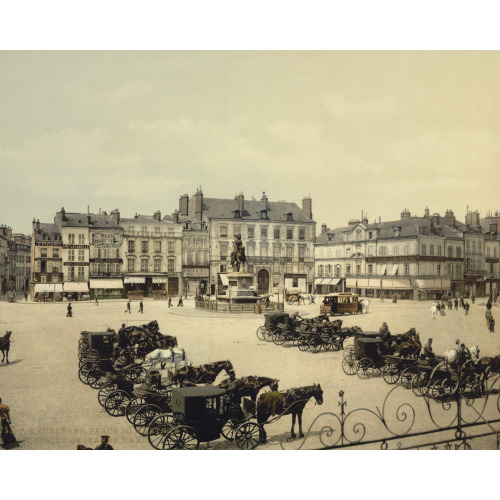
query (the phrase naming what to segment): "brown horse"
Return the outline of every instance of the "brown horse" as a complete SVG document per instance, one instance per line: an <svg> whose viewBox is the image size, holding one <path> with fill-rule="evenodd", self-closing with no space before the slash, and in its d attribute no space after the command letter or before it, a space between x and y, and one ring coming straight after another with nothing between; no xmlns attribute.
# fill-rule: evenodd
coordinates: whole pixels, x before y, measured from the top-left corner
<svg viewBox="0 0 500 500"><path fill-rule="evenodd" d="M11 341L10 339L12 332L13 331L6 331L6 334L2 337L0 339L0 349L2 352L3 357L1 362L3 363L6 360L7 365L9 363L8 356Z"/></svg>
<svg viewBox="0 0 500 500"><path fill-rule="evenodd" d="M404 341L394 346L394 350L402 357L416 359L419 357L422 347L418 333L414 333L413 340L409 341Z"/></svg>
<svg viewBox="0 0 500 500"><path fill-rule="evenodd" d="M299 437L304 437L302 429L302 413L307 402L313 397L319 405L323 404L323 391L320 384L310 386L306 386L297 388L293 388L284 392L280 392L281 396L281 401L276 410L279 416L292 414L291 438L295 438L296 436L294 429L296 419L298 416L299 433ZM262 394L259 398L257 405L257 420L259 424L263 424L268 421L269 417L273 415L269 405L265 402L270 400L266 394ZM263 425L262 426L263 433L262 442L265 443L267 436ZM268 393L273 395L276 393Z"/></svg>
<svg viewBox="0 0 500 500"><path fill-rule="evenodd" d="M214 382L218 374L224 370L229 374L234 374L234 369L230 361L226 360L227 361L220 361L207 364L196 367L188 366L181 367L172 377L172 382L181 386L206 383L211 384Z"/></svg>
<svg viewBox="0 0 500 500"><path fill-rule="evenodd" d="M268 377L250 376L245 376L240 379L239 392L242 397L246 396L250 397L253 402L256 402L258 393L265 387L269 387L273 390L278 390L278 386L279 380ZM225 379L217 386L225 389L229 383L229 379Z"/></svg>

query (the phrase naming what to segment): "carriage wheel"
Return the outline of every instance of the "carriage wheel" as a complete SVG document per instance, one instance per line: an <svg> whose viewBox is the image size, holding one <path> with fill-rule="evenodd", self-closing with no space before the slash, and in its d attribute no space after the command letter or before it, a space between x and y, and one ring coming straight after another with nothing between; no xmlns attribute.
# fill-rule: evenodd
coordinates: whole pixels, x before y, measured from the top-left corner
<svg viewBox="0 0 500 500"><path fill-rule="evenodd" d="M338 337L331 339L330 344L332 350L335 351L339 351L342 347L342 339Z"/></svg>
<svg viewBox="0 0 500 500"><path fill-rule="evenodd" d="M265 336L264 336L266 328L267 327L261 326L257 329L256 334L259 340L265 340Z"/></svg>
<svg viewBox="0 0 500 500"><path fill-rule="evenodd" d="M197 431L192 427L184 425L180 425L174 427L168 431L163 441L163 449L176 450L187 450L198 449L200 443Z"/></svg>
<svg viewBox="0 0 500 500"><path fill-rule="evenodd" d="M145 382L147 376L147 372L142 366L136 365L128 368L124 371L124 375L126 379L136 384L141 384Z"/></svg>
<svg viewBox="0 0 500 500"><path fill-rule="evenodd" d="M221 433L225 439L229 441L233 441L234 440L234 436L239 425L240 425L241 421L234 419L230 419L226 421L221 430Z"/></svg>
<svg viewBox="0 0 500 500"><path fill-rule="evenodd" d="M298 337L297 344L299 350L303 351L307 351L309 347L309 337L305 335L301 335Z"/></svg>
<svg viewBox="0 0 500 500"><path fill-rule="evenodd" d="M104 405L106 412L110 415L114 417L119 417L125 415L126 409L131 399L129 394L126 391L118 390L111 393L106 399Z"/></svg>
<svg viewBox="0 0 500 500"><path fill-rule="evenodd" d="M388 384L395 384L399 379L400 375L400 371L397 365L392 362L387 362L382 368L382 373L384 381Z"/></svg>
<svg viewBox="0 0 500 500"><path fill-rule="evenodd" d="M90 387L94 389L99 389L108 382L107 381L105 374L98 365L90 369L87 378L87 382Z"/></svg>
<svg viewBox="0 0 500 500"><path fill-rule="evenodd" d="M109 383L102 386L98 393L98 401L101 406L104 407L105 401L109 394L110 394L118 389L117 384L113 383Z"/></svg>
<svg viewBox="0 0 500 500"><path fill-rule="evenodd" d="M234 438L235 442L239 449L254 449L261 443L263 435L262 428L258 423L249 421L251 422L246 422L239 425L235 432Z"/></svg>
<svg viewBox="0 0 500 500"><path fill-rule="evenodd" d="M283 344L285 340L285 333L287 332L280 330L276 330L274 333L273 338L273 342L277 345L283 345Z"/></svg>
<svg viewBox="0 0 500 500"><path fill-rule="evenodd" d="M320 339L316 338L311 338L308 344L308 350L314 353L316 353L320 351L322 346L321 341Z"/></svg>
<svg viewBox="0 0 500 500"><path fill-rule="evenodd" d="M418 376L418 371L414 368L406 368L402 371L401 376L401 380L402 386L406 389L410 389L411 387L412 381L415 376Z"/></svg>
<svg viewBox="0 0 500 500"><path fill-rule="evenodd" d="M158 450L163 449L163 442L167 433L175 426L179 424L179 423L173 415L169 413L164 413L154 417L150 423L148 427L147 432L148 440L152 447Z"/></svg>
<svg viewBox="0 0 500 500"><path fill-rule="evenodd" d="M344 352L343 354L344 358L354 353L354 347L353 345L349 345L345 347L344 348Z"/></svg>
<svg viewBox="0 0 500 500"><path fill-rule="evenodd" d="M344 357L343 361L342 362L342 368L344 372L348 375L353 375L357 372L358 368L358 363L356 358L353 354L349 354L351 355Z"/></svg>
<svg viewBox="0 0 500 500"><path fill-rule="evenodd" d="M85 353L79 353L78 358L79 356L79 368L81 368L86 361L87 363L87 354Z"/></svg>
<svg viewBox="0 0 500 500"><path fill-rule="evenodd" d="M136 413L142 407L147 403L146 399L145 399L141 397L135 397L130 401L126 408L125 414L128 421L132 424Z"/></svg>
<svg viewBox="0 0 500 500"><path fill-rule="evenodd" d="M291 347L294 343L296 339L295 335L291 332L290 331L286 331L284 334L285 337L283 345L285 347Z"/></svg>
<svg viewBox="0 0 500 500"><path fill-rule="evenodd" d="M370 378L373 374L375 370L375 366L373 361L371 359L367 358L362 358L358 363L357 372L356 372L358 376L362 379L366 379Z"/></svg>
<svg viewBox="0 0 500 500"><path fill-rule="evenodd" d="M89 349L89 344L88 339L84 338L80 338L78 342L78 349L81 350Z"/></svg>
<svg viewBox="0 0 500 500"><path fill-rule="evenodd" d="M272 333L270 329L266 328L265 329L263 332L263 336L265 341L269 342L272 341Z"/></svg>
<svg viewBox="0 0 500 500"><path fill-rule="evenodd" d="M163 398L164 403L170 408L172 407L172 391L170 387L160 390L159 393Z"/></svg>
<svg viewBox="0 0 500 500"><path fill-rule="evenodd" d="M446 396L449 396L455 394L459 388L459 386L458 382L454 382L451 378L447 378L443 380L442 385L442 390Z"/></svg>
<svg viewBox="0 0 500 500"><path fill-rule="evenodd" d="M160 407L156 405L147 404L137 411L134 417L133 422L134 428L140 435L145 436L147 435L147 429L151 421L159 414L163 413Z"/></svg>
<svg viewBox="0 0 500 500"><path fill-rule="evenodd" d="M426 374L422 372L417 372L411 380L411 388L413 393L417 396L427 396L429 389L429 382Z"/></svg>
<svg viewBox="0 0 500 500"><path fill-rule="evenodd" d="M95 366L95 364L87 361L80 367L78 375L80 380L80 381L87 385L88 383L87 379L90 369Z"/></svg>
<svg viewBox="0 0 500 500"><path fill-rule="evenodd" d="M443 380L437 380L432 383L430 387L429 392L430 396L436 401L441 401L446 397L446 393L443 387Z"/></svg>

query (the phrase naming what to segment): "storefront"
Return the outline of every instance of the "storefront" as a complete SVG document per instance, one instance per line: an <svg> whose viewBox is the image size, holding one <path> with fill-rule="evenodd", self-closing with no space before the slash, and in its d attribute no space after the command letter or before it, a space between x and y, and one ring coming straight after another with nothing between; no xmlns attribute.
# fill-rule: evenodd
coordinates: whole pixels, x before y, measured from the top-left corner
<svg viewBox="0 0 500 500"><path fill-rule="evenodd" d="M90 293L91 299L97 298L102 299L122 298L124 290L123 284L123 280L120 278L90 278Z"/></svg>
<svg viewBox="0 0 500 500"><path fill-rule="evenodd" d="M307 275L303 274L285 274L284 278L285 284L285 289L295 288L299 288L302 293L312 293L312 290L308 290L307 283Z"/></svg>
<svg viewBox="0 0 500 500"><path fill-rule="evenodd" d="M340 292L342 291L342 278L316 278L314 283L315 287L315 293L318 294L323 295L331 293Z"/></svg>
<svg viewBox="0 0 500 500"><path fill-rule="evenodd" d="M451 293L451 287L450 278L416 278L411 280L414 287L417 291L417 295L422 299L441 300L448 296L448 293Z"/></svg>
<svg viewBox="0 0 500 500"><path fill-rule="evenodd" d="M63 284L59 283L41 283L34 285L34 300L46 302L47 301L54 301L62 300L63 288Z"/></svg>
<svg viewBox="0 0 500 500"><path fill-rule="evenodd" d="M69 300L84 300L89 299L89 288L87 282L64 282L63 290L64 292L64 296Z"/></svg>

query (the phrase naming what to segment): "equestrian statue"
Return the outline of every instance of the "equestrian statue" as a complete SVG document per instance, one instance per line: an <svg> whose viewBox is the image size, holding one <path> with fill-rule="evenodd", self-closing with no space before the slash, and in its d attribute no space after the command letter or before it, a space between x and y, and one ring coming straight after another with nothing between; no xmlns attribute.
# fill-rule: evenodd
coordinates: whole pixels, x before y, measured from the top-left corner
<svg viewBox="0 0 500 500"><path fill-rule="evenodd" d="M231 264L233 268L237 272L239 272L241 265L246 263L247 261L245 253L245 247L242 242L241 238L241 234L237 234L235 238L233 250L231 254Z"/></svg>

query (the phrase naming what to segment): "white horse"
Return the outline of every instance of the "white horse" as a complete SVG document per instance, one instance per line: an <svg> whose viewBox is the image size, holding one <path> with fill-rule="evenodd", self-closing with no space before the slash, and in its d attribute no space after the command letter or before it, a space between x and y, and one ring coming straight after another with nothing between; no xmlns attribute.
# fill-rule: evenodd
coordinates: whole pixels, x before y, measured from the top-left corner
<svg viewBox="0 0 500 500"><path fill-rule="evenodd" d="M444 359L449 362L451 363L456 361L458 357L459 351L456 349L452 349L447 351L444 353ZM472 346L468 348L472 358L477 360L478 358L479 360L480 351L479 347L476 345L477 346Z"/></svg>
<svg viewBox="0 0 500 500"><path fill-rule="evenodd" d="M359 301L362 309L362 313L365 314L369 312L370 302L368 299L365 298Z"/></svg>
<svg viewBox="0 0 500 500"><path fill-rule="evenodd" d="M151 362L151 369L154 369L159 362L162 370L165 368L166 363L174 363L176 372L181 363L185 366L191 366L192 364L188 358L183 348L173 348L169 349L157 349L146 355L145 361L146 363Z"/></svg>

